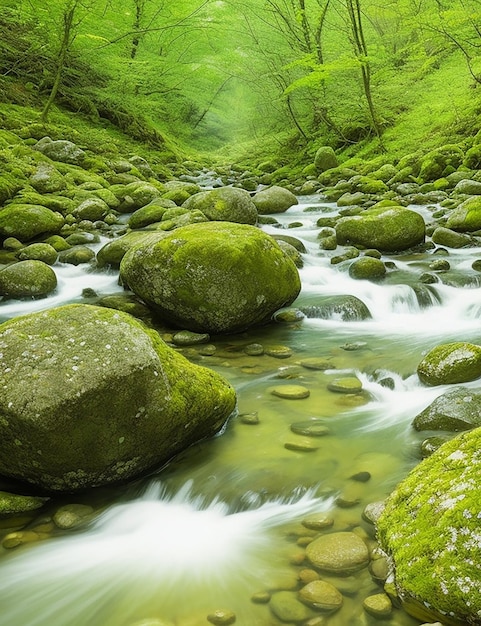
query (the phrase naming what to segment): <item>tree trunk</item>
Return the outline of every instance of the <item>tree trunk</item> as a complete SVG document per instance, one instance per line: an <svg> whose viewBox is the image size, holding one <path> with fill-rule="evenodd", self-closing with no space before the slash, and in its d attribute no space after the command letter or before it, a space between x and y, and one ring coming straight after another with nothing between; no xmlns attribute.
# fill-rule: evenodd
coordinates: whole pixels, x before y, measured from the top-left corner
<svg viewBox="0 0 481 626"><path fill-rule="evenodd" d="M73 26L73 21L77 5L76 1L65 9L63 16L63 32L54 81L52 88L41 115L42 124L48 122L48 115L57 95L61 82L62 74L64 67L67 54L70 46Z"/></svg>
<svg viewBox="0 0 481 626"><path fill-rule="evenodd" d="M373 100L371 86L371 77L370 66L368 58L368 51L363 32L360 0L347 0L347 6L353 38L354 50L356 56L361 66L361 73L364 93L367 101L372 125L380 144L381 149L385 149L381 138L382 132L378 120Z"/></svg>

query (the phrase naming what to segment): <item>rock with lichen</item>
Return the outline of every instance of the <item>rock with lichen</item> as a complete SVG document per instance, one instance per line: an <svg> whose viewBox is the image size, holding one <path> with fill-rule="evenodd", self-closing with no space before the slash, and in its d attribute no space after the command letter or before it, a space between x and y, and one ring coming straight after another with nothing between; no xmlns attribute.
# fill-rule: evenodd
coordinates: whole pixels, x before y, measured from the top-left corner
<svg viewBox="0 0 481 626"><path fill-rule="evenodd" d="M481 428L460 435L444 444L431 456L422 461L395 490L387 500L385 508L377 522L378 540L391 561L392 576L386 588L400 599L407 612L419 620L433 621L438 620L447 625L473 625L481 623L481 550L479 477L481 465Z"/></svg>
<svg viewBox="0 0 481 626"><path fill-rule="evenodd" d="M417 372L420 379L424 384L431 386L469 382L481 377L481 346L465 342L452 342L454 343L442 344L435 347L426 354L417 367Z"/></svg>
<svg viewBox="0 0 481 626"><path fill-rule="evenodd" d="M155 243L141 243L128 251L121 261L120 270L121 280L163 319L181 328L197 332L218 333L236 332L268 322L275 311L292 303L299 293L301 285L297 268L272 237L251 225L222 222L206 222L179 228Z"/></svg>
<svg viewBox="0 0 481 626"><path fill-rule="evenodd" d="M381 251L392 252L404 250L424 242L425 236L425 224L423 219L417 212L398 206L376 206L364 211L359 215L344 217L337 222L335 227L337 240L340 245L350 244L376 249Z"/></svg>
<svg viewBox="0 0 481 626"><path fill-rule="evenodd" d="M212 436L220 430L235 407L235 391L221 376L208 369L194 365L166 345L155 331L149 329L126 313L93 305L68 305L13 319L0 325L0 474L34 484L51 491L72 491L126 480L164 464L176 454L201 439Z"/></svg>

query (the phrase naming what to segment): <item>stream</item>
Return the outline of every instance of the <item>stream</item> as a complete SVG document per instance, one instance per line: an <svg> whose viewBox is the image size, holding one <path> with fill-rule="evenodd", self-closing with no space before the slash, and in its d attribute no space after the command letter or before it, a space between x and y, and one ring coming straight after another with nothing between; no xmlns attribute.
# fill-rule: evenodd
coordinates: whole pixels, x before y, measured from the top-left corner
<svg viewBox="0 0 481 626"><path fill-rule="evenodd" d="M352 530L374 545L373 527L361 516L367 504L382 500L421 458L420 443L430 434L415 432L411 425L415 416L448 388L422 386L415 371L424 354L438 344L453 341L481 342L481 276L470 267L481 254L481 248L449 250L450 270L436 273L439 281L425 286L419 279L440 250L383 256L391 265L384 280L377 283L349 278L349 261L334 265L329 260L340 252L319 249L317 218L337 214L337 207L311 195L282 215L276 215L279 225L262 226L267 233L295 236L308 248L300 272L303 288L294 306L313 305L321 295L356 295L370 310L373 318L362 321L309 318L289 323L276 323L235 336L211 338L216 351L208 355L202 346L181 349L189 359L218 371L236 387L239 411L218 437L191 447L159 472L124 486L62 499L52 504L52 512L62 503L90 504L94 510L84 524L67 531L57 530L41 541L12 550L0 549L0 625L21 626L205 626L217 610L233 611L238 626L279 626L285 622L274 615L267 600L273 592L296 589L300 571L306 568L303 549L316 533L305 522L311 518L324 519L332 531ZM0 303L0 320L63 303L82 301L82 290L89 287L101 295L120 291L116 272L85 271L85 267L55 266L60 285L57 294L44 300ZM322 576L343 592L343 608L326 615L311 624L335 626L371 626L382 623L362 608L365 597L383 591L366 568L345 578ZM337 379L356 376L362 383L362 393L334 393L327 386ZM310 396L298 399L274 395L273 390L289 384L307 387ZM394 626L413 626L420 623L395 606L388 623ZM250 356L244 349L251 344L262 344L264 353ZM434 207L415 207L429 224ZM29 522L31 527L48 521L49 511ZM472 389L481 387L480 380L465 384Z"/></svg>

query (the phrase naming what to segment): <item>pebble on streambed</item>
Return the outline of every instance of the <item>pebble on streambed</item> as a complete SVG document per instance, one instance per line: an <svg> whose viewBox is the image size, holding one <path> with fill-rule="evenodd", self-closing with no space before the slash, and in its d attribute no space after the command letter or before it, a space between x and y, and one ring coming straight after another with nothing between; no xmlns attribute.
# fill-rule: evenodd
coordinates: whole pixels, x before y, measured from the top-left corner
<svg viewBox="0 0 481 626"><path fill-rule="evenodd" d="M309 397L310 393L309 389L303 386L299 385L284 385L280 386L277 386L270 389L271 394L281 398L288 399L303 399Z"/></svg>

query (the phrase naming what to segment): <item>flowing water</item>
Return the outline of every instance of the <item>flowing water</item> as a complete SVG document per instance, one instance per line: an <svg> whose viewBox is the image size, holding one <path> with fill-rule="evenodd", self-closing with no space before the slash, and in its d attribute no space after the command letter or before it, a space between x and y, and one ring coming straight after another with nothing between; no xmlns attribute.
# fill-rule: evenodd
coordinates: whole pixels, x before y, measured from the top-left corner
<svg viewBox="0 0 481 626"><path fill-rule="evenodd" d="M157 626L202 626L220 608L235 612L239 626L274 626L282 624L265 601L278 590L295 590L300 570L306 567L303 548L316 533L301 523L313 515L328 518L334 531L353 530L373 544L373 528L361 518L366 504L383 499L420 459L420 444L426 435L412 430L411 420L447 388L422 386L415 370L424 353L438 344L456 340L481 343L481 281L470 263L481 255L481 249L449 250L450 271L438 274L439 281L427 287L418 280L438 252L386 256L382 259L394 263L382 283L351 280L347 262L332 266L329 258L340 253L319 250L317 218L337 213L335 207L310 196L278 218L281 226L264 226L267 232L296 236L308 248L300 271L303 287L296 306L313 305L324 295L355 295L369 307L373 318L363 321L311 319L268 326L233 337L213 338L216 353L204 357L200 348L183 349L187 357L222 373L237 389L239 414L230 420L223 433L186 451L160 472L127 486L100 490L94 494L71 497L65 501L92 505L95 511L85 524L69 531L57 532L40 542L0 553L0 624L11 626L129 626L150 618ZM0 303L0 319L68 301L81 301L86 286L104 294L119 290L115 273L90 272L67 266L59 269L59 294L43 301ZM344 607L316 624L363 626L380 623L361 608L364 598L381 590L366 569L345 579L326 578L343 591ZM362 394L336 394L327 388L334 379L354 376L362 382ZM301 385L311 392L308 398L298 399L278 397L271 390L288 385ZM420 623L395 607L389 624L411 626ZM255 342L264 345L264 355L249 356L244 349ZM429 224L430 209L414 206ZM48 509L41 519L29 522L31 527L48 521ZM325 362L321 369L312 369L313 357ZM479 380L466 386L479 388ZM287 228L293 221L300 226Z"/></svg>

